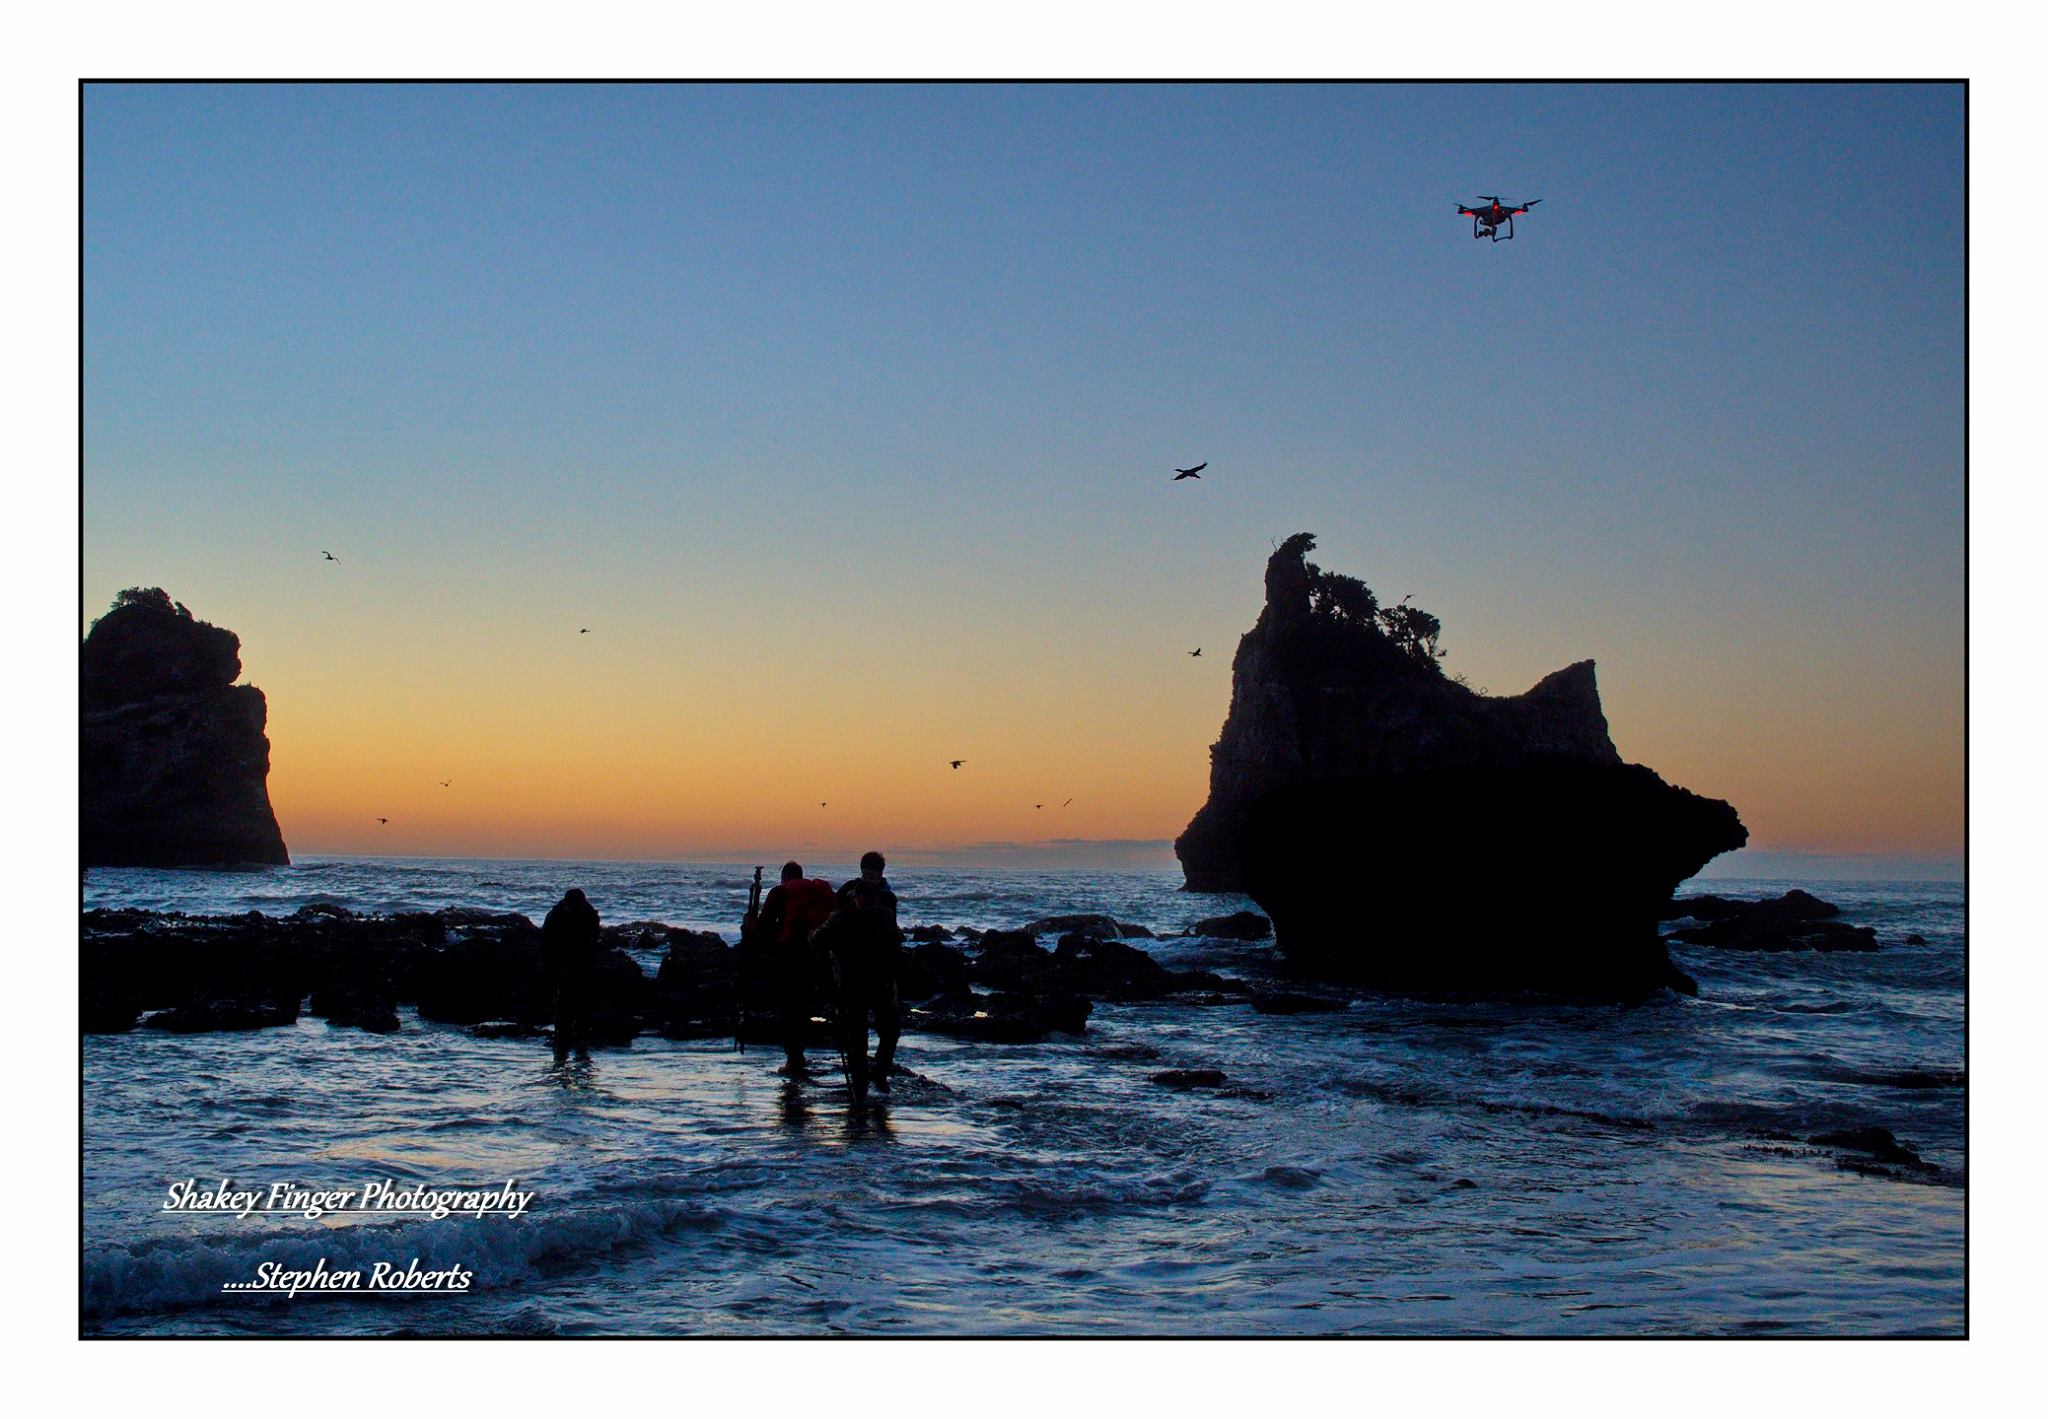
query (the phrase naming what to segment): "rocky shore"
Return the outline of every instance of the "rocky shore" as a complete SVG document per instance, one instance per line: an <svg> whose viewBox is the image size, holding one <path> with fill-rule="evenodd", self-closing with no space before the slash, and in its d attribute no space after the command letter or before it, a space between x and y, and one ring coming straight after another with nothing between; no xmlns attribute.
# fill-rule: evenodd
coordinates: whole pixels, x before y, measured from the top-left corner
<svg viewBox="0 0 2048 1419"><path fill-rule="evenodd" d="M250 1030L294 1024L302 1014L379 1034L401 1028L400 1005L414 1006L421 1020L468 1027L485 1038L532 1038L552 1027L553 998L541 965L539 928L525 915L456 908L390 915L359 915L339 906L314 904L287 916L203 916L102 908L83 913L81 1027L86 1033L118 1033L140 1028L184 1033ZM1343 1010L1353 992L1318 981L1278 952L1249 979L1165 966L1135 942L1154 938L1150 928L1097 913L1039 917L1013 930L927 924L907 928L899 975L905 1029L1002 1045L1084 1033L1096 1003L1170 1000L1192 1006L1242 1005L1267 1016ZM712 932L693 932L653 921L604 927L595 977L594 1035L619 1046L646 1032L677 1039L743 1038L749 1044L779 1044L779 1002L767 967ZM1880 946L1873 928L1840 922L1838 907L1795 890L1779 898L1747 903L1709 895L1679 899L1663 912L1676 926L1667 941L1737 951L1870 951ZM1249 945L1271 939L1271 924L1254 912L1196 921L1185 936ZM1541 940L1541 927L1528 924L1504 935ZM814 1043L831 1044L821 1025Z"/></svg>
<svg viewBox="0 0 2048 1419"><path fill-rule="evenodd" d="M139 1028L184 1032L247 1030L293 1024L303 1012L338 1026L383 1033L400 1028L399 1005L413 1005L422 1020L470 1027L485 1037L532 1037L552 1025L553 999L542 969L539 930L527 916L457 909L385 916L358 915L338 906L312 906L288 916L207 917L102 908L83 914L81 1027L88 1033L117 1033ZM1206 971L1169 969L1122 938L1151 936L1145 927L1077 914L1034 921L1015 931L916 925L908 930L899 976L905 1029L993 1043L1020 1043L1085 1032L1094 1003L1164 1000L1290 1011L1292 998ZM768 970L719 936L645 921L606 927L595 975L592 1033L600 1042L622 1046L644 1032L682 1039L739 1037L760 1045L780 1042L779 1005ZM1338 1008L1342 1002L1301 996L1316 1008ZM651 976L635 956L660 958Z"/></svg>

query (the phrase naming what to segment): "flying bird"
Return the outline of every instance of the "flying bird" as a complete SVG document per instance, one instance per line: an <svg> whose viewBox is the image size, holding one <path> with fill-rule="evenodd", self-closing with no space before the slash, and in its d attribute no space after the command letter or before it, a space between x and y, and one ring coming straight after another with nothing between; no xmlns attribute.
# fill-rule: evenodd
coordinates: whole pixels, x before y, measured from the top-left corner
<svg viewBox="0 0 2048 1419"><path fill-rule="evenodd" d="M1202 649L1198 647L1188 653L1192 657L1199 658L1202 654Z"/></svg>
<svg viewBox="0 0 2048 1419"><path fill-rule="evenodd" d="M1042 809L1045 805L1042 803L1033 804L1035 809Z"/></svg>
<svg viewBox="0 0 2048 1419"><path fill-rule="evenodd" d="M579 631L579 635L589 634L589 628L581 628Z"/></svg>
<svg viewBox="0 0 2048 1419"><path fill-rule="evenodd" d="M1171 481L1179 481L1190 478L1199 480L1201 471L1207 467L1207 462L1205 461L1190 468L1175 470L1175 476Z"/></svg>
<svg viewBox="0 0 2048 1419"><path fill-rule="evenodd" d="M389 819L385 817L377 817L376 820L380 825L388 825Z"/></svg>
<svg viewBox="0 0 2048 1419"><path fill-rule="evenodd" d="M965 759L955 759L949 761L951 768L958 770L964 763Z"/></svg>
<svg viewBox="0 0 2048 1419"><path fill-rule="evenodd" d="M1063 807L1072 805L1071 804L1073 800L1070 796L1070 798L1064 802L1061 806Z"/></svg>
<svg viewBox="0 0 2048 1419"><path fill-rule="evenodd" d="M323 549L322 556L327 560L331 562L337 562L341 559L336 558L332 553Z"/></svg>
<svg viewBox="0 0 2048 1419"><path fill-rule="evenodd" d="M440 786L447 788L451 786L453 780L444 780L440 782Z"/></svg>

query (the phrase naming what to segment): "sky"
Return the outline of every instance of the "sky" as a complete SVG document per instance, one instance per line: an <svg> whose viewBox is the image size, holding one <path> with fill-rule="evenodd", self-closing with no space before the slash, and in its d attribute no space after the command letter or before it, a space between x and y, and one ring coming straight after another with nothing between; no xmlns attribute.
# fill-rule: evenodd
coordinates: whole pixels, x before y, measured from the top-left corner
<svg viewBox="0 0 2048 1419"><path fill-rule="evenodd" d="M663 858L891 849L1054 862L1157 860L1206 796L1208 754L1230 702L1230 652L1260 610L1262 564L1278 538L1314 531L1318 561L1441 617L1449 671L1502 694L1589 657L1622 755L1739 808L1760 861L1953 862L1963 851L1964 113L1960 86L155 87L85 88L83 630L123 586L155 585L241 637L245 677L268 695L272 800L292 851ZM1543 199L1507 243L1474 242L1457 202Z"/></svg>

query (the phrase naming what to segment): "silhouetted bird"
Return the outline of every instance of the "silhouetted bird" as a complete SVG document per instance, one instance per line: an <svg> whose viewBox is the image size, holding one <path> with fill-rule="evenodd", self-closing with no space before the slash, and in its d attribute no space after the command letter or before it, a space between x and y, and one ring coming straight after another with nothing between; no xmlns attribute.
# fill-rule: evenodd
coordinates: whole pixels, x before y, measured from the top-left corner
<svg viewBox="0 0 2048 1419"><path fill-rule="evenodd" d="M589 628L583 628L579 630L579 635L585 634L589 634Z"/></svg>
<svg viewBox="0 0 2048 1419"><path fill-rule="evenodd" d="M322 554L325 559L332 562L340 561L330 552L323 550Z"/></svg>
<svg viewBox="0 0 2048 1419"><path fill-rule="evenodd" d="M1064 802L1061 806L1063 807L1072 805L1071 804L1073 800L1070 796L1070 798Z"/></svg>
<svg viewBox="0 0 2048 1419"><path fill-rule="evenodd" d="M1200 657L1202 654L1202 649L1198 647L1188 653L1192 657Z"/></svg>
<svg viewBox="0 0 2048 1419"><path fill-rule="evenodd" d="M375 820L381 825L388 825L389 819L385 817L379 817Z"/></svg>
<svg viewBox="0 0 2048 1419"><path fill-rule="evenodd" d="M451 786L453 780L440 781L440 786L446 788Z"/></svg>
<svg viewBox="0 0 2048 1419"><path fill-rule="evenodd" d="M820 801L820 807L825 808L828 804L824 801Z"/></svg>
<svg viewBox="0 0 2048 1419"><path fill-rule="evenodd" d="M1045 806L1042 802L1037 804L1033 804L1035 809L1041 809Z"/></svg>
<svg viewBox="0 0 2048 1419"><path fill-rule="evenodd" d="M964 763L965 759L957 759L949 761L951 767L955 770L959 769Z"/></svg>
<svg viewBox="0 0 2048 1419"><path fill-rule="evenodd" d="M1180 481L1184 479L1193 478L1199 480L1201 471L1207 467L1206 461L1187 469L1176 469L1176 476L1170 481Z"/></svg>

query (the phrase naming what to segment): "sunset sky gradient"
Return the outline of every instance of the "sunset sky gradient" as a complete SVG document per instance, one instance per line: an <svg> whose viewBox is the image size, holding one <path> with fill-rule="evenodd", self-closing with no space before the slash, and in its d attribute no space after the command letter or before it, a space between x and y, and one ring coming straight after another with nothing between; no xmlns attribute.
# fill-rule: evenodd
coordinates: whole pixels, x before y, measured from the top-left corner
<svg viewBox="0 0 2048 1419"><path fill-rule="evenodd" d="M1203 799L1236 641L1258 614L1264 557L1288 533L1318 533L1317 560L1442 617L1450 671L1502 693L1590 656L1621 753L1738 807L1759 849L1949 860L1963 851L1964 145L1960 86L1302 86L1267 87L87 87L84 104L84 628L124 586L156 585L242 638L245 676L269 696L273 803L293 852L684 858L1174 837ZM1511 243L1474 242L1456 202L1543 197ZM1208 460L1203 480L1169 484L1172 467Z"/></svg>

